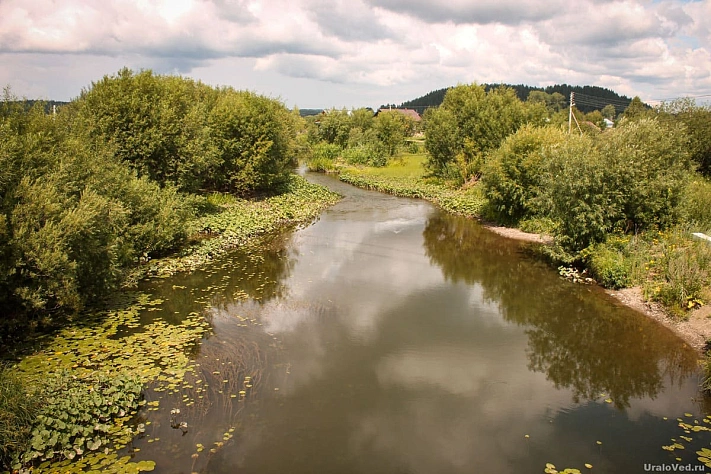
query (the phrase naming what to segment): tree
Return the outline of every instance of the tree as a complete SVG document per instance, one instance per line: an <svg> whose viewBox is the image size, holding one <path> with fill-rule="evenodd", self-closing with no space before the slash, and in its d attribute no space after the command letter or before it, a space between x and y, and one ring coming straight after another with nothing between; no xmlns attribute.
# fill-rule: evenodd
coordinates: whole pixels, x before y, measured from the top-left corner
<svg viewBox="0 0 711 474"><path fill-rule="evenodd" d="M592 244L603 241L607 234L614 231L635 232L652 227L664 228L678 222L680 211L679 206L690 166L683 129L667 125L652 119L633 121L594 137L573 135L565 142L545 150L544 157L546 164L542 189L551 217L557 222L559 243L570 250L578 251Z"/></svg>
<svg viewBox="0 0 711 474"><path fill-rule="evenodd" d="M616 117L616 109L614 105L610 104L607 104L601 111L602 114L604 118L614 121Z"/></svg>
<svg viewBox="0 0 711 474"><path fill-rule="evenodd" d="M483 171L482 180L485 193L492 211L499 220L506 222L515 222L541 213L540 195L542 191L544 168L544 153L547 148L564 142L567 136L561 129L554 127L536 127L527 124L505 139L501 146L495 151L491 153Z"/></svg>
<svg viewBox="0 0 711 474"><path fill-rule="evenodd" d="M227 89L222 91L208 119L218 153L220 165L206 179L213 189L243 194L259 190L268 190L286 181L291 170L295 163L294 147L295 125L292 114L280 102L248 92Z"/></svg>
<svg viewBox="0 0 711 474"><path fill-rule="evenodd" d="M425 146L431 157L427 166L436 174L443 175L454 166L463 180L473 175L478 175L484 162L484 155L491 150L496 149L506 137L532 118L531 110L518 99L514 90L502 87L486 92L483 86L474 84L458 86L449 90L440 108L426 115L425 128Z"/></svg>
<svg viewBox="0 0 711 474"><path fill-rule="evenodd" d="M335 144L342 148L346 147L351 127L351 121L347 111L344 109L341 110L331 109L320 116L319 133L320 139L332 144Z"/></svg>
<svg viewBox="0 0 711 474"><path fill-rule="evenodd" d="M685 128L689 141L689 151L692 162L696 165L698 171L706 176L711 176L711 106L698 106L692 98L684 98L661 104L657 109L664 121L681 123Z"/></svg>
<svg viewBox="0 0 711 474"><path fill-rule="evenodd" d="M650 110L641 100L638 96L635 96L630 103L623 113L625 118L632 120L643 118L649 115Z"/></svg>
<svg viewBox="0 0 711 474"><path fill-rule="evenodd" d="M381 111L375 119L374 128L377 138L385 147L389 156L393 156L397 151L398 147L403 145L404 137L410 133L413 128L411 119L396 111Z"/></svg>

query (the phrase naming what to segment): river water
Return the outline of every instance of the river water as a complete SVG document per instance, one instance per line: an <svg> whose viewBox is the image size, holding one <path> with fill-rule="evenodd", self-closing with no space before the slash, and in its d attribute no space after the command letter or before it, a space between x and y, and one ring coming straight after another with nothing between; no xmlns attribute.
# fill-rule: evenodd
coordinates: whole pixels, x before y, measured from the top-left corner
<svg viewBox="0 0 711 474"><path fill-rule="evenodd" d="M646 464L699 464L695 451L709 445L709 432L680 429L678 420L706 427L707 402L698 392L697 354L667 329L614 301L597 287L569 283L527 253L526 245L497 236L472 221L444 214L426 202L395 197L353 188L327 176L308 174L308 178L345 195L341 202L324 212L314 225L268 238L259 249L239 250L209 270L151 283L147 289L167 299L161 314L182 316L207 304L213 334L204 340L196 360L205 371L231 363L237 352L250 355L250 363L237 377L252 374L244 385L254 385L243 399L215 393L191 415L188 436L156 419L144 439L135 441L143 456L158 461L156 472L265 473L542 473L547 463L594 472L644 472ZM211 453L209 447L231 428L233 435ZM673 438L686 449L662 450ZM180 406L180 398L162 404ZM162 441L148 446L150 435ZM206 449L196 452L198 442Z"/></svg>

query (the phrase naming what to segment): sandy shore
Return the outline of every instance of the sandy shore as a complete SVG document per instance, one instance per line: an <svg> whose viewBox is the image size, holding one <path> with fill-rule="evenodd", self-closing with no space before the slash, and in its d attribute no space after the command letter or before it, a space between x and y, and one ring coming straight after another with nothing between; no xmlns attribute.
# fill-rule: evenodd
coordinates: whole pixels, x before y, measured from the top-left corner
<svg viewBox="0 0 711 474"><path fill-rule="evenodd" d="M606 290L607 293L625 305L644 314L672 330L683 340L692 347L700 351L704 350L707 340L711 339L711 306L705 306L692 311L686 320L680 320L671 316L661 305L645 300L641 288L634 287L620 290ZM538 234L527 233L517 229L497 226L483 223L485 227L497 234L505 237L528 242L543 243L552 243L552 237Z"/></svg>
<svg viewBox="0 0 711 474"><path fill-rule="evenodd" d="M627 306L641 312L672 330L685 342L699 351L703 351L706 345L706 341L711 338L711 306L706 306L690 311L686 320L680 320L671 316L661 305L653 302L645 301L640 287L635 287L619 290L606 290L606 292Z"/></svg>
<svg viewBox="0 0 711 474"><path fill-rule="evenodd" d="M498 226L482 222L482 224L488 229L497 234L505 237L523 241L538 243L552 243L553 238L549 236L539 234L529 233L513 228Z"/></svg>

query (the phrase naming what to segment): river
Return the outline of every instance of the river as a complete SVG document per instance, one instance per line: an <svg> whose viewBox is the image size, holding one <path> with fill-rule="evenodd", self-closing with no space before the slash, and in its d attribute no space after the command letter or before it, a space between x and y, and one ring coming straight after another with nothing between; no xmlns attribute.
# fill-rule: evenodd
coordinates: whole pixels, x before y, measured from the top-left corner
<svg viewBox="0 0 711 474"><path fill-rule="evenodd" d="M616 302L595 286L574 284L560 278L554 270L529 255L524 244L497 236L470 220L447 215L425 201L400 198L353 188L328 176L308 174L308 179L340 192L345 199L323 213L313 225L266 238L259 249L240 249L208 270L151 282L144 288L167 300L160 311L143 314L144 319L176 316L176 322L192 311L204 311L213 328L194 357L204 373L218 373L238 357L250 359L235 375L241 386L204 392L204 402L188 406L176 395L149 393L148 398L163 397L162 410L181 407L191 429L186 435L168 426L166 411L161 417L144 411L145 419L155 418L144 437L135 441L141 457L158 461L156 472L263 473L542 473L547 463L594 472L644 472L644 465L679 463L699 465L695 451L709 445L709 432L680 429L678 418L691 425L711 426L705 418L709 404L698 392L697 354L667 329ZM677 441L686 449L661 449ZM240 387L249 385L244 394L234 397Z"/></svg>

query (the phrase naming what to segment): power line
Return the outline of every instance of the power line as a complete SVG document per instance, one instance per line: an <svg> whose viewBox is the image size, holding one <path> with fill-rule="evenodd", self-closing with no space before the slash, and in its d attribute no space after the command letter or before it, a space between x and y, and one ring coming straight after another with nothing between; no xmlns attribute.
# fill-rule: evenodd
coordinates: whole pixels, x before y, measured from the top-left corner
<svg viewBox="0 0 711 474"><path fill-rule="evenodd" d="M676 97L661 99L652 99L649 101L654 102L664 102L677 100L679 99L692 98L696 99L697 98L702 98L711 97L711 94L702 94L704 95L688 96L684 96Z"/></svg>

